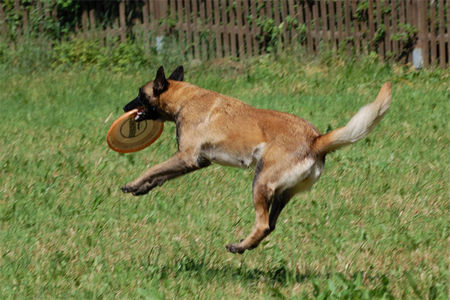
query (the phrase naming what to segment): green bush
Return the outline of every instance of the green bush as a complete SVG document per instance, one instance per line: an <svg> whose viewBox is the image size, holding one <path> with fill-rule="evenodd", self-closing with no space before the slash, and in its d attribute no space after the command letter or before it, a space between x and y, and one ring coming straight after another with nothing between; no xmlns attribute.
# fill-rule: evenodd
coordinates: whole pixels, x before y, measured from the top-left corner
<svg viewBox="0 0 450 300"><path fill-rule="evenodd" d="M124 70L130 68L138 68L149 64L149 58L145 54L144 49L140 47L135 43L129 41L126 43L122 43L117 47L107 49L106 54L101 57L99 64L104 67L111 67L113 70L118 71Z"/></svg>
<svg viewBox="0 0 450 300"><path fill-rule="evenodd" d="M185 59L181 50L177 43L172 42L168 39L164 44L163 48L159 53L155 48L151 48L146 51L139 41L128 41L124 43L120 43L118 39L108 41L108 45L104 45L98 40L85 40L80 38L76 38L71 40L58 43L54 46L52 54L52 68L58 68L72 66L97 66L117 72L160 64L182 63Z"/></svg>
<svg viewBox="0 0 450 300"><path fill-rule="evenodd" d="M68 65L80 64L83 65L97 64L102 56L102 49L97 41L87 41L80 39L76 39L65 42L62 42L54 46L53 57L53 66Z"/></svg>

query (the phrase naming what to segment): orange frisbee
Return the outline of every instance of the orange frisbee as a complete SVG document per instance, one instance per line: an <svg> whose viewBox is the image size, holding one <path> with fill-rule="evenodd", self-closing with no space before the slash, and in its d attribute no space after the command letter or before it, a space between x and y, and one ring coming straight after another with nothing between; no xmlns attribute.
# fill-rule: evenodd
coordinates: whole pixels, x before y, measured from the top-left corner
<svg viewBox="0 0 450 300"><path fill-rule="evenodd" d="M159 121L149 120L135 121L135 118L138 112L138 109L134 109L124 114L114 121L109 130L106 137L109 147L113 150L122 153L126 153L135 152L147 147L157 140L163 131L164 126L163 122Z"/></svg>

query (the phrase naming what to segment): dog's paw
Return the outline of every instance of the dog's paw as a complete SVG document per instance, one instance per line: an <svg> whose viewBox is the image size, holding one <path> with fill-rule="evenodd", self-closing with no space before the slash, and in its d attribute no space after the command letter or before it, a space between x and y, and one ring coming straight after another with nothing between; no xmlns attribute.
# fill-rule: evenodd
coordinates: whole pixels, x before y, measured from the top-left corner
<svg viewBox="0 0 450 300"><path fill-rule="evenodd" d="M127 193L131 193L135 191L137 189L133 187L128 185L125 185L121 187L122 192Z"/></svg>
<svg viewBox="0 0 450 300"><path fill-rule="evenodd" d="M157 186L157 184L152 182L146 182L142 184L138 187L138 188L131 192L134 196L137 196L146 194L155 187Z"/></svg>
<svg viewBox="0 0 450 300"><path fill-rule="evenodd" d="M243 254L246 249L242 247L241 247L237 244L230 244L226 246L226 248L229 252L234 253Z"/></svg>

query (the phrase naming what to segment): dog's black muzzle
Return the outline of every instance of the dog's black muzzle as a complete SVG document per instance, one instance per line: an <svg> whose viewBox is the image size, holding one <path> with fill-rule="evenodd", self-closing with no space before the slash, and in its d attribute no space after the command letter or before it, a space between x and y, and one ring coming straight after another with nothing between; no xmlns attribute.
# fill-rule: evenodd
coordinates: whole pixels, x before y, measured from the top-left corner
<svg viewBox="0 0 450 300"><path fill-rule="evenodd" d="M130 111L134 109L138 109L139 110L135 120L138 121L147 120L145 119L155 120L159 118L159 115L156 109L151 105L149 103L142 94L140 90L138 97L131 101L122 108L126 112Z"/></svg>

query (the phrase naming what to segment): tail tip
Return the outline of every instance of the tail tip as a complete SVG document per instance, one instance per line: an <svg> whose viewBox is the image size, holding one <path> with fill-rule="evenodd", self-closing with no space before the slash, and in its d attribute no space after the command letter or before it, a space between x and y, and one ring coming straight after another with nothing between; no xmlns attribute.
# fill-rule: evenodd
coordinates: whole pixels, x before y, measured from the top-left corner
<svg viewBox="0 0 450 300"><path fill-rule="evenodd" d="M392 86L391 82L387 82L385 83L384 83L379 92L377 96L375 101L379 106L379 115L383 115L388 109L391 103L392 93Z"/></svg>
<svg viewBox="0 0 450 300"><path fill-rule="evenodd" d="M391 82L387 82L385 83L384 83L379 92L377 96L377 100L384 102L390 102L390 101L392 94L392 86Z"/></svg>
<svg viewBox="0 0 450 300"><path fill-rule="evenodd" d="M392 89L392 85L391 82L387 81L389 82L384 83L380 91L380 93L382 92L386 94L387 93L391 94Z"/></svg>

